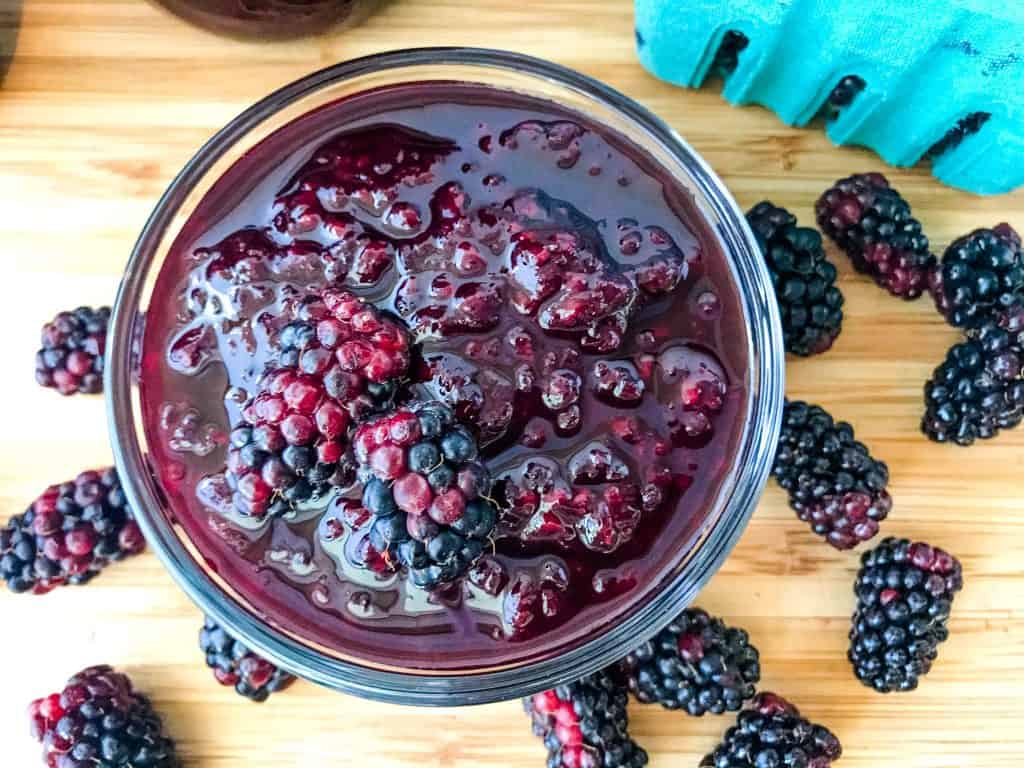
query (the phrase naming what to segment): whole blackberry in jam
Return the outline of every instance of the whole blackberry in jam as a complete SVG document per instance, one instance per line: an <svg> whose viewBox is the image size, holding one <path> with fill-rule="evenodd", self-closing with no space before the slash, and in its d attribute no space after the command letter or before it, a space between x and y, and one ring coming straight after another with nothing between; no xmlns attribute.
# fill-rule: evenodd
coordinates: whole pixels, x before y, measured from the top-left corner
<svg viewBox="0 0 1024 768"><path fill-rule="evenodd" d="M836 736L825 727L811 722L801 716L797 708L786 700L772 693L762 693L757 695L749 707L738 714L737 724L726 731L723 740L713 752L705 756L700 764L701 768L827 768L842 755L842 747Z"/></svg>
<svg viewBox="0 0 1024 768"><path fill-rule="evenodd" d="M41 386L55 389L65 396L78 393L95 394L102 392L105 342L110 316L110 307L92 308L83 306L71 311L62 312L43 327L41 335L41 347L36 354L35 368L37 381Z"/></svg>
<svg viewBox="0 0 1024 768"><path fill-rule="evenodd" d="M863 555L854 590L857 597L857 607L853 616L848 657L860 682L883 693L916 689L921 676L927 674L937 656L937 647L948 638L948 620L954 595L963 587L962 569L958 560L941 549L905 539L888 538Z"/></svg>
<svg viewBox="0 0 1024 768"><path fill-rule="evenodd" d="M232 686L238 694L255 702L263 702L273 693L284 689L294 682L295 677L259 656L231 636L213 620L207 616L199 635L199 645L206 658L206 663L213 671L214 676L221 685Z"/></svg>
<svg viewBox="0 0 1024 768"><path fill-rule="evenodd" d="M887 517L893 501L887 491L888 471L886 464L873 458L864 444L855 440L853 427L845 422L836 422L823 408L800 401L787 401L784 409L782 429L772 471L779 485L788 492L790 505L804 522L810 523L812 530L838 549L850 549L878 534L879 522Z"/></svg>
<svg viewBox="0 0 1024 768"><path fill-rule="evenodd" d="M651 640L638 647L624 659L623 664L630 689L640 702L659 703L667 709L685 709L690 715L701 716L708 712L715 714L739 710L744 701L754 696L756 683L760 680L759 653L750 643L747 633L741 629L727 627L721 620L710 616L703 610L695 608L685 611Z"/></svg>
<svg viewBox="0 0 1024 768"><path fill-rule="evenodd" d="M422 402L403 407L358 427L352 442L363 486L363 507L373 516L368 542L390 562L407 568L413 584L429 590L461 577L484 552L495 529L498 508L490 496L492 482L487 468L477 460L478 448L475 436L455 418L453 411L438 402Z"/></svg>
<svg viewBox="0 0 1024 768"><path fill-rule="evenodd" d="M63 584L84 584L110 563L143 551L145 541L131 511L115 470L111 469L83 472L75 480L48 487L23 514L14 516L0 531L0 577L13 592L43 594Z"/></svg>
<svg viewBox="0 0 1024 768"><path fill-rule="evenodd" d="M936 442L952 441L963 446L971 445L975 440L993 438L1000 430L1016 427L1024 416L1024 336L1019 329L1014 333L992 321L970 332L968 339L953 346L925 386L925 413L921 423L925 435Z"/></svg>
<svg viewBox="0 0 1024 768"><path fill-rule="evenodd" d="M907 299L918 298L927 286L928 273L935 261L929 250L928 240L922 232L920 222L912 216L910 206L880 173L864 173L842 179L820 197L815 208L819 227L845 251L858 272L870 274L878 284L894 295Z"/></svg>
<svg viewBox="0 0 1024 768"><path fill-rule="evenodd" d="M796 226L796 218L786 210L764 201L753 207L747 214L748 222L757 237L771 277L780 310L786 349L792 354L807 356L827 350L841 331L843 296L835 284L837 273L836 267L826 259L819 233L813 229Z"/></svg>
<svg viewBox="0 0 1024 768"><path fill-rule="evenodd" d="M399 382L409 369L410 353L408 334L374 307L349 293L330 289L302 304L297 318L280 332L277 365L262 377L259 392L242 408L243 423L231 431L226 478L232 490L234 507L243 515L258 517L283 515L305 501L320 499L334 487L345 487L354 480L352 462L346 452L351 424L389 402Z"/></svg>
<svg viewBox="0 0 1024 768"><path fill-rule="evenodd" d="M628 733L627 702L628 696L625 684L613 670L597 672L576 682L525 698L524 707L531 720L534 734L542 738L548 750L547 768L641 768L649 761L646 752L635 743Z"/></svg>
<svg viewBox="0 0 1024 768"><path fill-rule="evenodd" d="M69 679L63 691L33 701L29 708L30 726L33 737L43 745L44 762L53 768L181 768L181 762L176 756L174 742L163 733L161 721L147 698L135 691L129 678L107 666L97 666L86 669Z"/></svg>
<svg viewBox="0 0 1024 768"><path fill-rule="evenodd" d="M1024 256L1022 252L1020 235L1004 222L991 229L978 229L954 241L946 250L940 263L929 275L929 287L938 309L953 326L973 328L995 319L998 315L1024 303Z"/></svg>

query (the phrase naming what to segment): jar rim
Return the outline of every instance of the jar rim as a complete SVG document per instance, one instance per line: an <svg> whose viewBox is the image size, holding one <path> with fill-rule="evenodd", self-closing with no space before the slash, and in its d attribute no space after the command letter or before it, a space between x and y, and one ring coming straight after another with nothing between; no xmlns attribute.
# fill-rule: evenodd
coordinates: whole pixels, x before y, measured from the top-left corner
<svg viewBox="0 0 1024 768"><path fill-rule="evenodd" d="M110 326L105 375L108 424L115 461L124 488L148 542L184 592L223 627L271 661L308 680L363 697L401 704L450 706L512 699L574 680L618 660L625 650L655 634L687 605L723 563L746 526L766 482L779 431L783 402L784 355L778 310L768 272L741 209L709 166L674 130L640 104L607 85L568 68L526 55L493 49L448 47L407 49L366 56L327 67L280 88L241 113L205 143L177 175L158 202L134 246L117 295ZM225 153L266 120L323 89L375 73L427 66L459 66L479 72L498 71L540 79L592 99L634 124L685 168L688 177L678 180L702 199L701 213L715 213L718 235L743 301L748 348L747 414L731 472L721 487L704 535L683 568L631 614L573 649L506 669L466 674L440 674L385 671L326 656L256 618L227 595L196 563L160 510L162 494L140 444L132 387L140 321L140 301L157 248L187 195Z"/></svg>

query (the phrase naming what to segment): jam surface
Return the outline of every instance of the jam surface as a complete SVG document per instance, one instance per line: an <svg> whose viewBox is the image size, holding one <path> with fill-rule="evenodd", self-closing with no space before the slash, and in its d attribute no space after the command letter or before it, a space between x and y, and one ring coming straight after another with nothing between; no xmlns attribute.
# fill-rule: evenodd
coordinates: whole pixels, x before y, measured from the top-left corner
<svg viewBox="0 0 1024 768"><path fill-rule="evenodd" d="M481 671L546 657L589 639L648 599L675 570L699 532L732 465L745 420L748 339L737 289L720 246L683 187L626 138L553 103L478 85L419 83L371 91L322 107L272 134L225 173L189 218L159 273L143 343L141 386L146 436L172 521L181 526L208 566L268 622L351 661L392 669ZM244 515L235 507L225 476L229 437L279 345L279 318L324 286L352 291L407 328L414 344L411 372L397 399L442 401L475 433L502 513L487 551L464 578L435 593L417 588L368 555L360 486L337 490L282 517Z"/></svg>

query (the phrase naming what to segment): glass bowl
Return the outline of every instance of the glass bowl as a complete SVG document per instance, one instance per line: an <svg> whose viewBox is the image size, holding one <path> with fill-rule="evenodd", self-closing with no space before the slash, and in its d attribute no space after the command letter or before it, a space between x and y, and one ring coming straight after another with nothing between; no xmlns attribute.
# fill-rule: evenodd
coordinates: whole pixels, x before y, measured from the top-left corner
<svg viewBox="0 0 1024 768"><path fill-rule="evenodd" d="M406 50L380 54L338 64L282 88L245 111L207 142L172 182L143 229L126 269L114 311L107 354L108 419L117 466L146 538L178 584L207 613L253 649L303 678L359 696L408 705L464 705L512 699L576 679L617 660L625 651L656 633L687 605L722 564L745 527L766 483L778 434L783 402L784 351L773 288L755 241L736 202L704 161L668 126L637 103L597 81L558 65L514 53L481 49L449 48ZM425 80L472 82L553 100L625 135L649 154L689 190L709 229L719 240L741 298L747 335L746 417L735 454L699 531L688 541L680 542L678 560L624 616L610 618L603 629L563 652L496 669L435 672L369 665L319 646L262 619L224 580L213 573L170 515L158 476L150 466L147 438L142 427L139 384L132 375L144 318L151 301L157 274L179 231L212 185L240 157L275 130L317 107L368 89Z"/></svg>

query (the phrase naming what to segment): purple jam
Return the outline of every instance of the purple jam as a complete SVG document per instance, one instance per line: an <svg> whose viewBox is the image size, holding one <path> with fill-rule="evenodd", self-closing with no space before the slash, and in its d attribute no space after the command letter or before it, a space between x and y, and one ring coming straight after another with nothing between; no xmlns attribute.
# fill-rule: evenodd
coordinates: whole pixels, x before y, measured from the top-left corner
<svg viewBox="0 0 1024 768"><path fill-rule="evenodd" d="M269 39L293 38L323 33L344 22L354 21L367 15L379 0L157 0L164 6L184 19L222 34Z"/></svg>
<svg viewBox="0 0 1024 768"><path fill-rule="evenodd" d="M169 510L208 566L268 622L343 658L391 669L482 671L548 657L586 641L642 604L670 577L698 535L730 471L745 422L748 341L740 297L717 240L683 186L623 135L548 101L478 85L425 82L370 91L324 106L276 131L233 165L206 195L185 225L161 268L146 326L140 372L144 426ZM382 567L368 548L360 486L337 490L282 517L241 515L225 477L228 438L279 344L273 318L286 315L305 294L325 288L351 290L407 328L414 344L411 374L399 398L443 401L476 433L501 510L497 533L465 579L428 593Z"/></svg>

